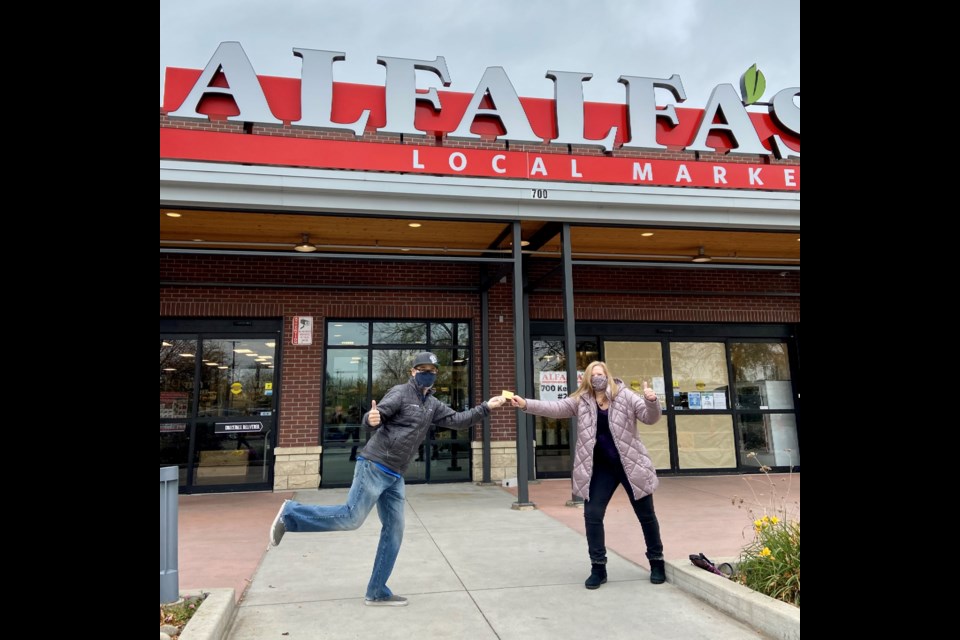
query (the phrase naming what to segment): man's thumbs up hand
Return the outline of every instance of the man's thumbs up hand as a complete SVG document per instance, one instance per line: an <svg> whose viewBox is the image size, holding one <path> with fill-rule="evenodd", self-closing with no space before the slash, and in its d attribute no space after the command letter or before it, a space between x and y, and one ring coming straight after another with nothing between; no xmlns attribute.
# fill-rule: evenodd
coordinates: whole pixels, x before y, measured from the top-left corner
<svg viewBox="0 0 960 640"><path fill-rule="evenodd" d="M381 417L378 409L376 401L372 401L371 409L368 415L368 423L371 427L375 427L379 426L381 421Z"/></svg>

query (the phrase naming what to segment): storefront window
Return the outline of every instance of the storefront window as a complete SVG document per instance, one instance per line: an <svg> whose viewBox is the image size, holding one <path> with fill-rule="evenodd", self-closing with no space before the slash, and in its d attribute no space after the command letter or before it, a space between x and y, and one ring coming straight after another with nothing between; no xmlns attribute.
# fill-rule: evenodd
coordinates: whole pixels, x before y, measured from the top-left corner
<svg viewBox="0 0 960 640"><path fill-rule="evenodd" d="M604 341L605 360L613 375L620 378L635 392L642 394L644 381L656 391L660 400L661 408L665 408L665 390L662 346L660 342L612 342ZM662 417L657 423L650 425L637 421L638 433L655 466L660 469L670 469L669 431L667 417Z"/></svg>
<svg viewBox="0 0 960 640"><path fill-rule="evenodd" d="M353 345L367 345L369 341L369 323L344 322L329 323L327 330L327 343L330 345L340 345L344 346Z"/></svg>
<svg viewBox="0 0 960 640"><path fill-rule="evenodd" d="M545 478L569 476L572 463L570 459L570 421L536 416L534 420L534 438L536 442L536 472L538 478ZM570 390L566 381L566 357L564 341L559 339L544 339L533 341L534 389L534 398L542 400L558 400L564 398ZM576 389L586 366L591 362L600 359L596 340L583 340L577 342L577 363L578 381L572 386L572 390Z"/></svg>
<svg viewBox="0 0 960 640"><path fill-rule="evenodd" d="M384 322L365 323L328 321L327 369L324 383L323 458L323 486L345 486L350 484L357 455L369 438L371 431L360 426L363 414L369 409L371 401L382 399L392 386L408 382L413 359L419 352L430 351L438 356L439 374L434 388L436 398L458 412L472 407L470 392L469 322ZM439 430L429 434L405 474L406 481L470 480L470 431ZM362 347L340 348L349 329L354 342ZM370 347L366 337L372 328L373 340Z"/></svg>
<svg viewBox="0 0 960 640"><path fill-rule="evenodd" d="M679 468L684 469L717 469L736 468L735 447L731 415L714 414L710 415L676 415L676 430Z"/></svg>
<svg viewBox="0 0 960 640"><path fill-rule="evenodd" d="M729 408L727 391L729 386L727 365L724 344L717 342L671 342L670 347L671 353L673 406L674 410L725 410Z"/></svg>
<svg viewBox="0 0 960 640"><path fill-rule="evenodd" d="M426 337L426 323L420 323L395 322L396 323L373 323L373 330L374 336L372 341L376 344L424 344L427 342Z"/></svg>
<svg viewBox="0 0 960 640"><path fill-rule="evenodd" d="M792 410L794 406L787 345L782 343L732 343L730 349L735 379L738 409L783 409Z"/></svg>
<svg viewBox="0 0 960 640"><path fill-rule="evenodd" d="M756 466L748 459L748 454L752 453L756 454L756 463L772 467L800 465L800 456L797 438L795 414L777 413L741 413L738 417L740 436L740 453L744 466Z"/></svg>

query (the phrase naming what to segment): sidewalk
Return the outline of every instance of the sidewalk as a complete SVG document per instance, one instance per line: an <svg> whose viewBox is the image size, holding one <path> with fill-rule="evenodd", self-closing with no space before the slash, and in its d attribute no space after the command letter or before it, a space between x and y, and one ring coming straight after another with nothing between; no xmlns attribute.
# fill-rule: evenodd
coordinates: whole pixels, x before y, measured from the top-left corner
<svg viewBox="0 0 960 640"><path fill-rule="evenodd" d="M472 638L654 637L671 638L756 638L760 635L670 585L649 584L639 527L621 491L610 504L607 519L610 582L594 592L582 588L589 570L580 509L563 506L569 495L568 479L530 484L530 496L540 509L518 512L509 508L515 498L505 489L468 484L408 486L406 539L389 586L412 601L409 607L377 609L362 606L363 595L375 552L380 523L374 513L357 532L287 535L281 545L264 554L269 523L287 493L181 496L181 588L227 586L241 590L252 575L252 583L240 603L230 637L240 640L251 638L435 638L457 635ZM668 558L681 558L700 550L709 555L733 555L742 544L741 531L750 524L747 514L731 505L731 495L749 493L741 476L664 478L656 499ZM347 489L298 492L297 499L314 503L342 503ZM799 474L793 476L794 494L799 501ZM750 483L762 482L762 477L750 476Z"/></svg>

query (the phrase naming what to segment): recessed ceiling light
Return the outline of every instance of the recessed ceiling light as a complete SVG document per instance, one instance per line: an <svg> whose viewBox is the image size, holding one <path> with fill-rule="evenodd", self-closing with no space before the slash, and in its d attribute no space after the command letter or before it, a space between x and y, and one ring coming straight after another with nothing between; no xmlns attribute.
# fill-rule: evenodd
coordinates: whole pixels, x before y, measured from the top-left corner
<svg viewBox="0 0 960 640"><path fill-rule="evenodd" d="M229 368L229 367L224 365L220 365L219 367L218 365L218 369L224 370Z"/></svg>
<svg viewBox="0 0 960 640"><path fill-rule="evenodd" d="M171 211L164 214L168 217L174 218L178 218L182 217L182 213L174 212Z"/></svg>
<svg viewBox="0 0 960 640"><path fill-rule="evenodd" d="M797 239L798 243L799 241L800 243L801 239L799 236Z"/></svg>
<svg viewBox="0 0 960 640"><path fill-rule="evenodd" d="M174 346L170 343L166 341L162 341L162 345L160 346L167 347L171 347Z"/></svg>
<svg viewBox="0 0 960 640"><path fill-rule="evenodd" d="M408 248L401 248L401 251L404 252L408 252L411 250Z"/></svg>
<svg viewBox="0 0 960 640"><path fill-rule="evenodd" d="M174 368L165 368L162 370L167 371L176 371L176 369Z"/></svg>
<svg viewBox="0 0 960 640"><path fill-rule="evenodd" d="M643 237L650 237L654 235L654 232L645 232L640 235Z"/></svg>
<svg viewBox="0 0 960 640"><path fill-rule="evenodd" d="M411 222L412 223L408 223L408 226L412 228L419 228L423 225L421 223Z"/></svg>
<svg viewBox="0 0 960 640"><path fill-rule="evenodd" d="M204 240L202 239L194 239L191 241L199 243L204 242Z"/></svg>
<svg viewBox="0 0 960 640"><path fill-rule="evenodd" d="M195 357L195 354L191 353L182 353L178 355L181 357Z"/></svg>

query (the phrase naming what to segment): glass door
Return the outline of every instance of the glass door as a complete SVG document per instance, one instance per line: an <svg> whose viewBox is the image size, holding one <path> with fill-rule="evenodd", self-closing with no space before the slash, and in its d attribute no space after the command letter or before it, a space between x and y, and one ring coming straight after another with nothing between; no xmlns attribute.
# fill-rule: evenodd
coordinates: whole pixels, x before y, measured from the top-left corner
<svg viewBox="0 0 960 640"><path fill-rule="evenodd" d="M275 375L279 332L255 335L218 332L185 334L165 331L162 320L160 347L160 465L180 467L180 489L187 493L197 490L204 491L267 490L272 488L272 451L276 441L276 410L279 389Z"/></svg>

